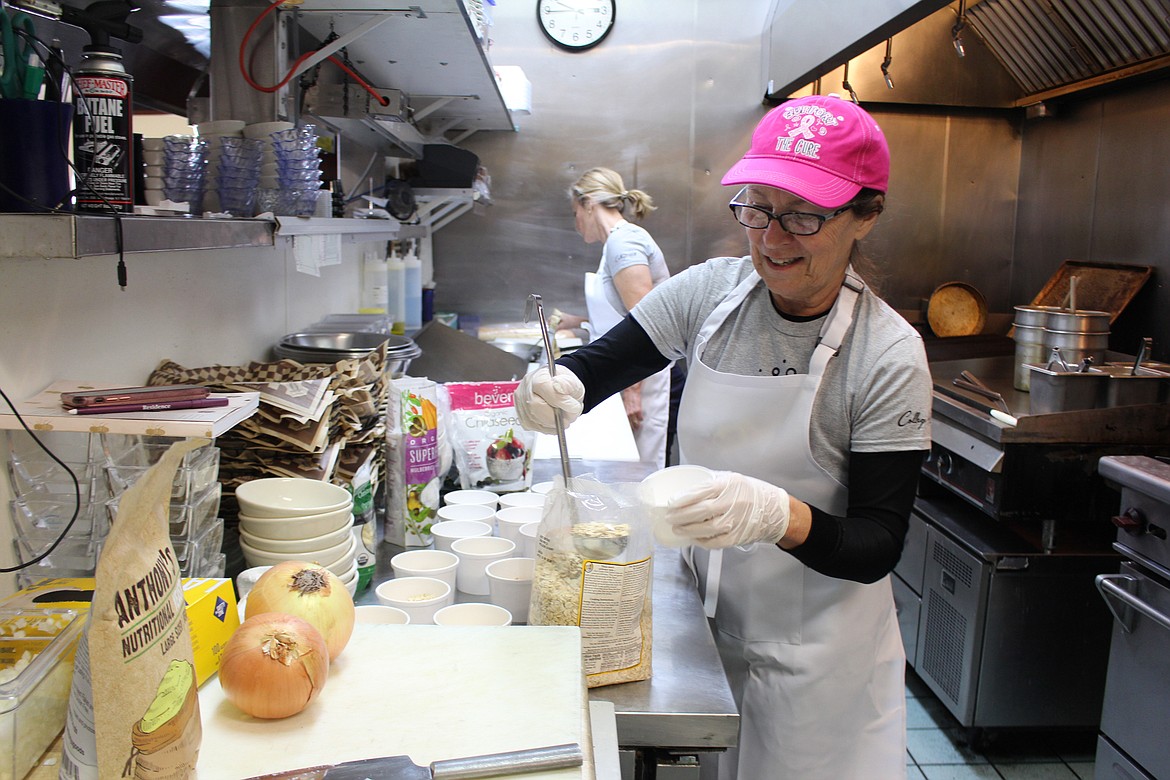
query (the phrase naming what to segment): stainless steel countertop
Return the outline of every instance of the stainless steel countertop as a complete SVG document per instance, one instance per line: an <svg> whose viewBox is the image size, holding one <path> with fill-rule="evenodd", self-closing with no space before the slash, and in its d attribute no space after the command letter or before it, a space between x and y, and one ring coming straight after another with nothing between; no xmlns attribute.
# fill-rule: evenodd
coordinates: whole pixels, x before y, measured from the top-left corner
<svg viewBox="0 0 1170 780"><path fill-rule="evenodd" d="M623 749L658 748L715 752L736 745L739 715L720 662L693 579L678 549L657 547L654 560L652 676L649 680L590 689L590 699L613 703L616 714L618 743ZM652 470L647 464L611 461L589 461L573 459L570 464L573 476L591 474L603 482L638 481ZM375 584L393 576L388 561L400 548L384 543L379 549ZM534 464L534 481L550 480L560 473L560 460L539 460ZM357 603L376 603L372 585L357 597Z"/></svg>

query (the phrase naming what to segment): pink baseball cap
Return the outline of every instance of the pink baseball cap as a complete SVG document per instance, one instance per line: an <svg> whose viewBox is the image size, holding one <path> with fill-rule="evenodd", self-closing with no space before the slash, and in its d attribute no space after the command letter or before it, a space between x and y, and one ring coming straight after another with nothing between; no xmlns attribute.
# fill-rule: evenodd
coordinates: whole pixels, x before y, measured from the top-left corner
<svg viewBox="0 0 1170 780"><path fill-rule="evenodd" d="M887 191L890 162L889 151L884 135L874 119L857 104L833 95L816 95L787 101L766 114L754 131L750 150L723 176L722 185L756 184L782 189L821 207L837 208L849 202L863 188Z"/></svg>

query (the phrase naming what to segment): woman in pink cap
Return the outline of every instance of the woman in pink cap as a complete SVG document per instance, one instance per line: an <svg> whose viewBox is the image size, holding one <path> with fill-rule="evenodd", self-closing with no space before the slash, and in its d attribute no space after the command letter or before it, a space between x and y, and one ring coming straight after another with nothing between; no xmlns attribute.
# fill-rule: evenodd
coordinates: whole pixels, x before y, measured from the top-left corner
<svg viewBox="0 0 1170 780"><path fill-rule="evenodd" d="M689 374L678 417L679 460L716 469L715 483L674 499L667 513L675 533L693 540L688 554L742 718L738 746L718 758L718 777L745 780L882 780L905 776L904 655L888 576L901 554L923 455L930 447L931 384L924 348L917 332L870 289L857 269L863 259L857 244L872 231L884 206L889 170L889 150L878 124L858 106L833 95L790 100L767 114L755 129L750 149L721 180L737 189L729 207L749 239L748 257L716 258L687 269L655 288L604 338L559 360L555 379L542 369L527 376L515 394L517 412L525 428L552 432L557 408L567 423L614 392L682 357L688 360Z"/></svg>

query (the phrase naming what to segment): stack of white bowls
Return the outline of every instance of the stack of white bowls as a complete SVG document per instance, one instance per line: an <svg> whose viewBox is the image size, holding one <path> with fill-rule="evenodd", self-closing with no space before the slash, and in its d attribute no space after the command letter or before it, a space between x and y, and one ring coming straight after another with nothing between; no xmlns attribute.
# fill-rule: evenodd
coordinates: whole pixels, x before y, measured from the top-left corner
<svg viewBox="0 0 1170 780"><path fill-rule="evenodd" d="M236 490L239 524L240 547L249 566L269 566L288 560L299 560L315 563L328 569L339 577L353 595L356 590L358 573L355 557L357 545L353 529L352 496L345 488L321 481L302 478L264 478L243 483Z"/></svg>

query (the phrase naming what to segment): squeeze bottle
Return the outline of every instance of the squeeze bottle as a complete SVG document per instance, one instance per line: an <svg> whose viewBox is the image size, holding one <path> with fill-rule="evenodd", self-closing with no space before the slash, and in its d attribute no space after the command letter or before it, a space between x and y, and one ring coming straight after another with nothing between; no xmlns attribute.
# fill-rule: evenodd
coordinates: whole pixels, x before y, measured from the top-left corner
<svg viewBox="0 0 1170 780"><path fill-rule="evenodd" d="M422 308L421 263L412 247L407 253L404 263L405 267L405 329L407 333L416 331L422 327Z"/></svg>

